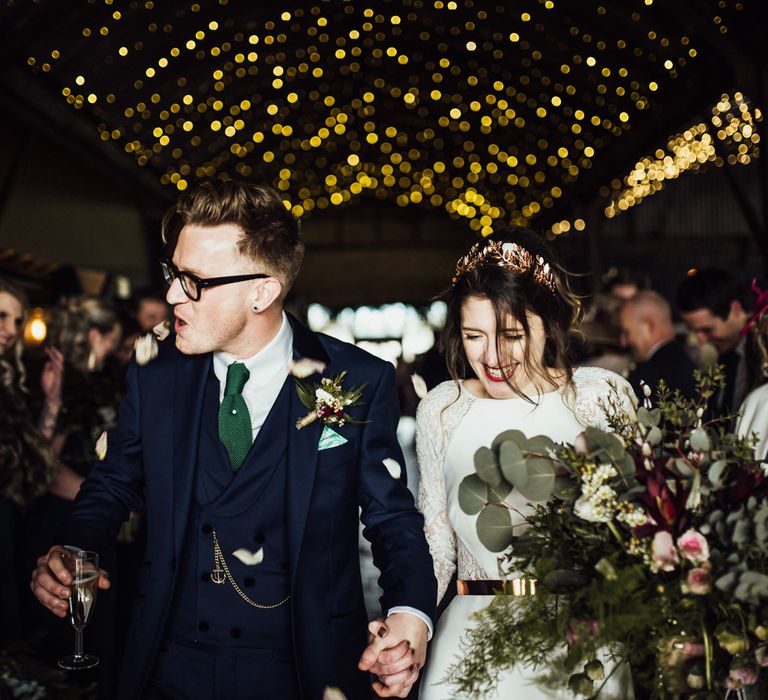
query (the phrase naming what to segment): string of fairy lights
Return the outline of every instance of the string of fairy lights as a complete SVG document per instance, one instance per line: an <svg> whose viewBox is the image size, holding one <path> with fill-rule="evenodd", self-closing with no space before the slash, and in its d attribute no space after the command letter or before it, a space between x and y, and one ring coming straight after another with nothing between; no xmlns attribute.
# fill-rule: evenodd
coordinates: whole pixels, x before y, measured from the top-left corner
<svg viewBox="0 0 768 700"><path fill-rule="evenodd" d="M27 57L30 68L58 82L62 98L75 109L92 111L102 141L115 143L139 166L154 169L163 184L181 191L203 177L240 177L273 184L296 216L348 205L365 196L393 202L400 207L433 207L467 223L469 229L487 236L500 222L527 225L557 204L605 149L648 115L654 99L675 90L676 79L696 64L699 51L694 38L681 31L648 30L656 17L653 0L616 4L539 0L497 4L468 0L394 0L374 2L329 1L282 9L255 9L244 0L213 0L166 4L150 0L90 0L84 23L61 26L53 46L38 47ZM671 177L718 159L709 126L697 125L668 143L669 151L641 160L624 182L615 182L602 193L612 200L604 213L610 217L647 197ZM754 123L761 116L741 96L723 97L711 125L734 141L740 133L736 163L757 156ZM583 218L554 223L553 234L585 229ZM718 5L738 12L741 3L723 0ZM728 30L724 10L717 25Z"/></svg>
<svg viewBox="0 0 768 700"><path fill-rule="evenodd" d="M709 123L701 122L692 126L684 132L676 135L668 141L666 150L660 148L654 154L637 162L634 169L622 180L613 180L611 200L604 212L606 217L612 218L663 189L665 182L674 179L687 172L697 172L709 163L716 167L746 165L759 156L760 138L757 129L757 123L763 120L760 108L750 106L750 101L739 91L732 96L724 94L713 108ZM601 194L607 195L608 187Z"/></svg>

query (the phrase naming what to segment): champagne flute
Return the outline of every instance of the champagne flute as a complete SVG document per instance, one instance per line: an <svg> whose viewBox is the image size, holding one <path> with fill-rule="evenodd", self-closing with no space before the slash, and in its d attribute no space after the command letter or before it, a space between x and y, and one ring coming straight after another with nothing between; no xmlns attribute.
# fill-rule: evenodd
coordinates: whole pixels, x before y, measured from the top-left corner
<svg viewBox="0 0 768 700"><path fill-rule="evenodd" d="M68 601L70 623L75 631L75 653L61 658L58 662L59 667L68 670L77 670L93 668L99 663L98 657L83 653L83 629L88 623L92 615L98 590L99 572L99 562L97 553L82 550L66 549L62 552L62 561L73 578L70 587L71 592Z"/></svg>

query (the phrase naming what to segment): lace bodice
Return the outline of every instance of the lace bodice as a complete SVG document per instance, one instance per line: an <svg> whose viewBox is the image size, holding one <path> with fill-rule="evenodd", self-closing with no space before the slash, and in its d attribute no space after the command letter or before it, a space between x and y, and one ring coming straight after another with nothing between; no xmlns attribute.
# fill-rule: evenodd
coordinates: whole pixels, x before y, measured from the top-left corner
<svg viewBox="0 0 768 700"><path fill-rule="evenodd" d="M465 476L474 472L472 455L479 446L489 444L501 430L516 428L529 435L546 434L557 442L572 442L583 428L590 425L607 429L607 420L603 407L610 391L616 393L618 409L631 415L634 411L631 387L621 376L600 368L584 367L575 369L572 386L541 396L536 406L520 398L500 400L478 398L452 382L444 382L431 391L419 405L417 413L416 444L420 471L418 502L425 519L425 534L431 550L438 587L438 601L442 598L457 566L460 579L495 579L500 577L496 565L496 556L480 545L474 530L474 520L460 511L457 500L458 485ZM516 505L522 512L527 507L523 499Z"/></svg>

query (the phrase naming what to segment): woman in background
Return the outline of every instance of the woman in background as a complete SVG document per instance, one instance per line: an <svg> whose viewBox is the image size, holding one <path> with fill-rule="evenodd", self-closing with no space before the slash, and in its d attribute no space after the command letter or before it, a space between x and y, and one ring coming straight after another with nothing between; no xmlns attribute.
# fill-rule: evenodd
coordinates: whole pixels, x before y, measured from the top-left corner
<svg viewBox="0 0 768 700"><path fill-rule="evenodd" d="M51 352L42 374L42 390L45 398L43 412L39 419L35 419L25 382L26 374L22 359L23 346L22 341L23 331L29 312L29 304L25 293L10 281L0 278L0 570L3 574L0 578L0 644L18 636L21 631L19 612L19 592L17 580L25 580L27 572L20 564L17 558L20 516L34 499L44 493L55 472L54 460L47 437L41 430L41 424L52 430L51 417L55 418L60 406L61 378L62 366L60 353Z"/></svg>
<svg viewBox="0 0 768 700"><path fill-rule="evenodd" d="M120 344L121 328L116 311L108 301L92 296L78 296L65 299L53 310L47 343L58 348L63 353L65 368L61 411L58 417L52 443L58 462L57 472L46 493L39 497L28 511L24 520L23 553L27 572L35 568L35 552L46 551L55 542L58 530L71 511L73 502L96 457L96 441L103 431L110 429L115 423L119 398L115 376L108 366L110 358ZM101 661L94 671L79 672L78 679L84 683L97 682L100 698L114 698L115 657L115 592L117 585L111 589L100 594L98 608L88 629L88 636ZM41 632L42 656L52 663L72 646L72 630L44 610L30 593L24 597L26 619L31 629ZM115 550L98 552L103 566L110 571L114 570Z"/></svg>

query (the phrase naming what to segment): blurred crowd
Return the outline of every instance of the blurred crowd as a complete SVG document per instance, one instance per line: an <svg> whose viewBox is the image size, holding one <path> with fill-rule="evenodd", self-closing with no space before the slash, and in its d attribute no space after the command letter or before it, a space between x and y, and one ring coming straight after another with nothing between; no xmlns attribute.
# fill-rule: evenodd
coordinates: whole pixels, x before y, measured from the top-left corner
<svg viewBox="0 0 768 700"><path fill-rule="evenodd" d="M96 455L95 446L100 435L116 425L118 404L124 392L125 370L137 338L168 317L168 308L162 294L144 289L128 302L115 303L93 295L66 296L45 311L46 333L43 342L24 343L32 308L22 286L0 277L0 556L4 575L0 584L0 645L24 641L34 655L55 667L56 658L73 645L71 627L49 614L31 595L28 578L38 556L50 548ZM130 607L132 576L142 552L141 513L136 513L124 527L112 551L101 554L114 577L114 590L100 598L99 611L88 631L89 640L99 649L102 662L97 671L81 676L84 687L98 687L101 697L109 697L126 622L120 618Z"/></svg>
<svg viewBox="0 0 768 700"><path fill-rule="evenodd" d="M32 598L28 582L36 557L48 550L96 456L95 446L100 435L115 425L118 404L125 389L124 376L136 339L170 316L162 291L142 290L128 302L115 302L92 295L68 296L46 310L47 334L43 342L24 342L31 310L25 291L16 283L0 277L0 568L13 574L0 577L0 643L7 644L23 639L48 663L72 646L72 632L67 624L49 614ZM584 299L581 333L571 338L576 364L604 367L626 376L639 398L654 393L661 383L689 398L695 395L694 371L716 363L723 365L724 385L711 399L710 411L733 416L733 427L743 433L757 432L757 458L765 459L768 446L768 342L768 293L725 270L712 268L692 272L680 282L674 299L668 299L654 289L645 273L613 269L603 276L601 292ZM142 555L142 513L134 513L111 552L101 553L105 568L114 573L112 590L100 598L100 611L87 633L103 662L89 680L101 688L101 697L110 697L120 651L132 589L131 575ZM398 367L403 415L414 416L417 397L410 377L419 374L429 389L449 377L438 346L416 360Z"/></svg>

